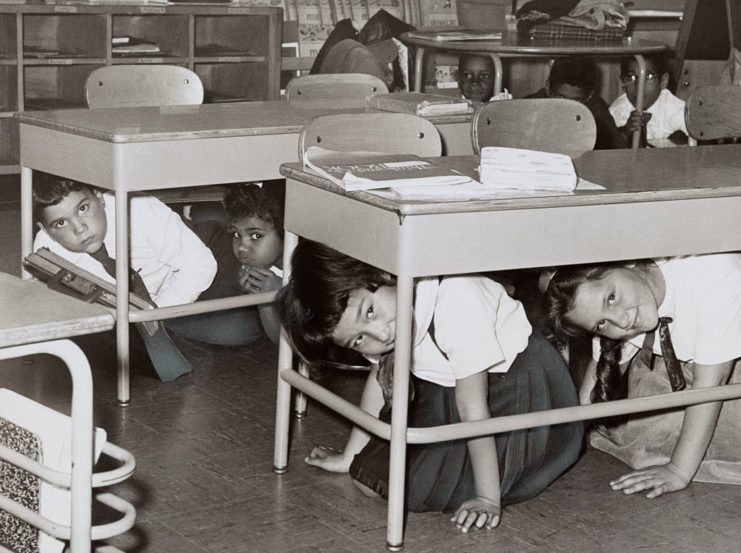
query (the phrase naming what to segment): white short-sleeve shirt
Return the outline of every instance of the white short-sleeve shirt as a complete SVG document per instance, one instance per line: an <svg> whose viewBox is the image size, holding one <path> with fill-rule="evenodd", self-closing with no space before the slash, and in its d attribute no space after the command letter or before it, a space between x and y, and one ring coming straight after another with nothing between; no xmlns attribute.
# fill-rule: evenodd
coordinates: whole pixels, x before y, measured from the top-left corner
<svg viewBox="0 0 741 553"><path fill-rule="evenodd" d="M654 103L644 110L653 115L646 125L646 135L648 140L667 138L676 131L682 131L687 135L687 131L684 114L685 102L675 96L668 89L663 89ZM617 126L621 127L626 124L631 112L636 110L624 92L610 104L609 110Z"/></svg>
<svg viewBox="0 0 741 553"><path fill-rule="evenodd" d="M500 284L487 278L478 276L460 276L441 279L433 278L419 280L415 287L413 348L412 353L412 371L417 377L448 387L454 387L457 380L485 370L506 373L517 355L526 348L532 329L521 303L511 298Z"/></svg>

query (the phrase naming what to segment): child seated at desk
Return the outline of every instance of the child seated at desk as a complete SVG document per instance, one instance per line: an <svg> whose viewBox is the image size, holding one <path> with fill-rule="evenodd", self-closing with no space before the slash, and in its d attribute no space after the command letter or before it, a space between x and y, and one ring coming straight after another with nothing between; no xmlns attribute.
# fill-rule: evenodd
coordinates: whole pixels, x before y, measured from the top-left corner
<svg viewBox="0 0 741 553"><path fill-rule="evenodd" d="M563 359L537 331L533 331L521 304L509 297L502 286L488 278L474 275L419 279L415 287L410 400L408 422L412 427L428 427L575 405L578 399ZM396 290L393 276L319 243L302 239L292 255L290 283L280 291L278 303L283 325L295 351L311 369L331 362L371 366L359 407L388 423L391 416L390 398L395 340ZM407 480L405 488L405 508L413 512L438 511L454 513L451 519L462 532L498 526L503 506L535 497L576 461L581 447L582 423L578 422L472 438L407 447ZM389 443L354 427L343 452L318 445L305 460L308 464L333 472L348 473L366 494L388 496Z"/></svg>
<svg viewBox="0 0 741 553"><path fill-rule="evenodd" d="M557 58L552 64L548 78L543 88L524 98L563 98L577 101L585 105L591 112L595 120L597 132L594 150L604 149L625 148L629 146L623 134L618 129L605 100L595 93L595 88L597 81L597 68L593 59L586 56L573 56L562 58Z"/></svg>
<svg viewBox="0 0 741 553"><path fill-rule="evenodd" d="M181 218L162 202L151 196L131 196L129 209L131 290L158 307L192 303L211 283L218 268L211 252L183 222ZM36 171L33 186L33 208L39 230L34 241L34 250L45 247L74 264L109 282L115 282L116 237L115 232L115 196L111 193L104 193L86 184ZM157 331L152 336L137 324L155 370L163 381L169 381L192 371L192 367L169 337L163 325L159 323Z"/></svg>
<svg viewBox="0 0 741 553"><path fill-rule="evenodd" d="M686 143L687 131L684 114L685 102L672 94L667 88L669 80L669 63L667 57L663 55L645 56L646 68L643 113L635 110L638 88L638 64L634 57L622 58L620 79L624 92L613 101L609 109L617 125L621 130L630 144L633 132L640 129L642 133L640 146L645 147L653 142L660 143L667 140L677 143Z"/></svg>
<svg viewBox="0 0 741 553"><path fill-rule="evenodd" d="M213 299L278 290L282 283L283 229L283 212L285 200L285 180L274 180L262 184L244 183L230 185L223 198L223 207L220 212L198 213L196 219L191 225L194 231L211 250L217 261L218 271L211 286L201 294L200 299ZM280 327L273 303L189 316L178 320L170 326L180 335L209 343L234 346L247 345L267 335L274 344L278 342ZM195 333L191 333L194 321L199 321Z"/></svg>

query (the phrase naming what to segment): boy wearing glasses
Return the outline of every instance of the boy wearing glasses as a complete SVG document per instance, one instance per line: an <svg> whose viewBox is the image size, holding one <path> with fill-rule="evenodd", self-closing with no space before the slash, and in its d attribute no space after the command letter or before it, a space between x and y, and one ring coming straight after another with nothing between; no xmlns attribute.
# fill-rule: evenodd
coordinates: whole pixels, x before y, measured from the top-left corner
<svg viewBox="0 0 741 553"><path fill-rule="evenodd" d="M595 120L597 131L597 135L594 150L605 149L626 148L628 145L622 133L617 127L604 99L595 93L597 78L597 68L593 59L585 56L573 56L556 59L552 64L549 75L543 88L524 98L562 98L577 101L585 105L591 112Z"/></svg>
<svg viewBox="0 0 741 553"><path fill-rule="evenodd" d="M678 133L687 134L684 116L685 102L672 94L667 88L669 80L669 67L667 58L662 55L646 57L646 68L644 102L644 109L642 113L635 110L638 82L638 65L634 57L624 58L621 62L621 74L620 79L624 92L610 105L610 113L628 141L635 130L641 129L643 135L641 145L646 146L648 142L672 138Z"/></svg>

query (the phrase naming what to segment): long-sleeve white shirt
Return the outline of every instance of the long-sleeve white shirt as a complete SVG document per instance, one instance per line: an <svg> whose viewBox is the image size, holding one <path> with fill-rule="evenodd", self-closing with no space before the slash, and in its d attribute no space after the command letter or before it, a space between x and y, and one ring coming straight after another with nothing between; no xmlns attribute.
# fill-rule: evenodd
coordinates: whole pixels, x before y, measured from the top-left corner
<svg viewBox="0 0 741 553"><path fill-rule="evenodd" d="M148 196L136 196L130 198L129 211L129 231L130 263L132 268L139 272L152 298L159 307L191 303L210 285L217 271L217 264L211 252L195 234L187 227L179 216L158 199ZM78 266L109 282L114 282L114 278L106 272L102 264L86 253L69 251L55 241L42 229L37 233L34 243L34 250L45 247ZM115 195L106 192L103 196L107 221L107 231L104 243L111 257L116 259L115 204Z"/></svg>

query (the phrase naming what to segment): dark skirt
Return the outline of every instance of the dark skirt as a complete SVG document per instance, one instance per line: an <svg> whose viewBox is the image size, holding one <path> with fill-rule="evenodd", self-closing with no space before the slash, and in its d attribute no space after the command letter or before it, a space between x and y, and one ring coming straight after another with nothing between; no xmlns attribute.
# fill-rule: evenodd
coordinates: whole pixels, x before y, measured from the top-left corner
<svg viewBox="0 0 741 553"><path fill-rule="evenodd" d="M514 431L495 435L499 464L502 506L527 500L540 493L577 460L582 446L583 423L576 422ZM576 390L562 357L539 333L532 332L527 349L519 354L507 374L489 373L489 406L493 417L504 416L578 405ZM453 512L466 500L476 496L472 470L465 439L429 444L408 445L405 495L406 509L413 512L432 511ZM442 386L413 377L414 397L409 407L409 427L429 427L460 422L455 400L455 388ZM374 436L362 451L356 455L350 469L351 476L383 497L388 498L389 442ZM390 422L390 408L379 415L386 422Z"/></svg>

